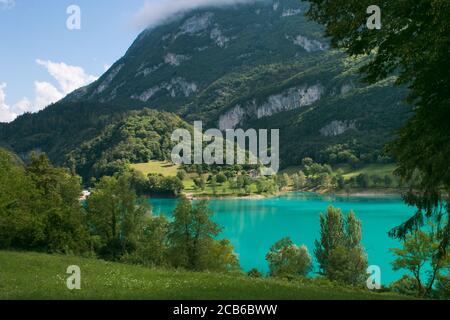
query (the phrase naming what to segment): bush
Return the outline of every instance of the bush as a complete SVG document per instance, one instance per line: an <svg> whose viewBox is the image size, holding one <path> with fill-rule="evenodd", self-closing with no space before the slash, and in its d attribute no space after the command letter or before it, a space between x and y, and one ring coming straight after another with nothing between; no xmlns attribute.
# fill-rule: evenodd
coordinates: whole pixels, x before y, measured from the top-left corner
<svg viewBox="0 0 450 320"><path fill-rule="evenodd" d="M188 173L184 170L179 170L177 173L178 180L179 178L182 181L186 178L187 174Z"/></svg>
<svg viewBox="0 0 450 320"><path fill-rule="evenodd" d="M222 184L226 182L227 181L227 177L224 173L220 173L216 176L217 182L217 183Z"/></svg>
<svg viewBox="0 0 450 320"><path fill-rule="evenodd" d="M418 289L417 280L405 274L402 278L392 283L389 287L389 289L393 292L400 294L412 296L416 296L418 291Z"/></svg>
<svg viewBox="0 0 450 320"><path fill-rule="evenodd" d="M254 268L250 270L247 274L249 277L254 278L262 278L262 274L255 268Z"/></svg>
<svg viewBox="0 0 450 320"><path fill-rule="evenodd" d="M437 280L436 289L436 298L444 300L446 300L450 299L450 275L448 274L446 275L439 275Z"/></svg>
<svg viewBox="0 0 450 320"><path fill-rule="evenodd" d="M269 252L266 256L266 260L268 261L270 270L270 275L274 277L285 277L289 278L299 276L306 276L312 269L312 260L305 245L298 247L294 244L290 238L284 238L272 246Z"/></svg>

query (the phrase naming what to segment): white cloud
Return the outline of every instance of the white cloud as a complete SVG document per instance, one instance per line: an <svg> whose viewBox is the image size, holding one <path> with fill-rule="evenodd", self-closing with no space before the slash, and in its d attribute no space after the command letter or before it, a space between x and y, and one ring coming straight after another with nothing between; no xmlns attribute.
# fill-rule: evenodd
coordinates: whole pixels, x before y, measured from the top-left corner
<svg viewBox="0 0 450 320"><path fill-rule="evenodd" d="M27 98L25 97L23 98L13 106L13 109L15 113L22 114L29 111L31 109L32 105L31 101Z"/></svg>
<svg viewBox="0 0 450 320"><path fill-rule="evenodd" d="M62 62L58 63L37 59L36 63L41 66L45 67L49 73L57 81L57 86L48 82L34 81L35 97L34 101L30 101L26 96L12 106L6 103L5 83L0 83L0 122L11 122L18 116L28 112L37 112L65 97L66 95L79 88L89 84L98 79L98 77L87 74L82 67L68 65Z"/></svg>
<svg viewBox="0 0 450 320"><path fill-rule="evenodd" d="M57 63L50 61L45 61L37 58L36 63L46 68L49 73L58 83L62 91L62 94L66 95L71 92L96 80L97 77L88 74L80 67L67 65L65 62Z"/></svg>
<svg viewBox="0 0 450 320"><path fill-rule="evenodd" d="M32 108L35 110L29 110L32 112L36 112L57 101L63 98L64 94L62 93L55 87L51 84L47 82L40 82L36 81L34 84L35 88L35 92L36 96L34 105Z"/></svg>
<svg viewBox="0 0 450 320"><path fill-rule="evenodd" d="M137 13L134 18L134 23L138 28L154 27L167 21L169 19L184 14L189 11L194 9L208 7L220 7L238 4L252 3L259 1L267 1L265 0L161 0L156 2L147 0L143 7Z"/></svg>
<svg viewBox="0 0 450 320"><path fill-rule="evenodd" d="M0 0L0 9L9 9L15 6L15 0Z"/></svg>
<svg viewBox="0 0 450 320"><path fill-rule="evenodd" d="M6 95L5 91L6 87L6 83L0 83L0 122L9 122L13 120L18 116L12 111L10 106L6 104Z"/></svg>

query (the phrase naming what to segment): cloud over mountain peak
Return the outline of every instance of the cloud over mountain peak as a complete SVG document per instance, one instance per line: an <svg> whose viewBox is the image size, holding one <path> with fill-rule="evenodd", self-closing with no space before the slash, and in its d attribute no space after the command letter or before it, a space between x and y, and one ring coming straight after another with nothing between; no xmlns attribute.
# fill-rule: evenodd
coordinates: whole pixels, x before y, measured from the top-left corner
<svg viewBox="0 0 450 320"><path fill-rule="evenodd" d="M232 5L245 4L268 1L266 0L165 0L155 1L148 0L144 5L137 13L134 18L134 25L140 28L151 28L166 22L172 18L180 16L192 10L207 7L224 7Z"/></svg>

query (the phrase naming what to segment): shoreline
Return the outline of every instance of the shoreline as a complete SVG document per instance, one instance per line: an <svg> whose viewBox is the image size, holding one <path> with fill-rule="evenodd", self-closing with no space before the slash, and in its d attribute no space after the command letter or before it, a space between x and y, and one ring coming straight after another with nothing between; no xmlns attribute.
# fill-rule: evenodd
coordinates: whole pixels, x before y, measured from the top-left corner
<svg viewBox="0 0 450 320"><path fill-rule="evenodd" d="M255 194L239 196L240 195L216 195L218 196L210 195L198 195L191 193L182 193L190 200L236 200L240 199L253 200L262 200L266 199L275 198L293 193L310 193L318 195L327 196L350 197L401 197L402 190L396 189L369 189L353 190L349 192L342 191L332 192L325 190L317 190L305 189L303 190L297 190L295 191L291 190L281 191L275 194Z"/></svg>

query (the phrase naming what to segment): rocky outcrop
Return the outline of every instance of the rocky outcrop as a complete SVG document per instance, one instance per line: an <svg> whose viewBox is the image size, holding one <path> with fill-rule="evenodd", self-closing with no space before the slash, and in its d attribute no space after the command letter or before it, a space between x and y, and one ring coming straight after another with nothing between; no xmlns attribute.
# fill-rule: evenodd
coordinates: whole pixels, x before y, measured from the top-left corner
<svg viewBox="0 0 450 320"><path fill-rule="evenodd" d="M265 103L258 105L255 100L246 105L244 109L240 104L236 106L221 116L219 120L219 127L221 130L237 128L236 126L243 123L246 118L255 118L259 119L273 115L278 113L295 109L310 105L320 100L324 92L324 88L319 84L318 85L297 87L291 88L280 94L269 96Z"/></svg>
<svg viewBox="0 0 450 320"><path fill-rule="evenodd" d="M178 77L171 80L169 84L165 86L165 90L170 91L171 96L174 97L180 94L185 95L183 96L188 97L192 95L198 91L198 87L196 83L194 82L189 82L187 81L183 78Z"/></svg>
<svg viewBox="0 0 450 320"><path fill-rule="evenodd" d="M143 102L146 102L152 98L155 94L161 90L162 89L158 86L157 86L150 88L139 95L132 95L131 98L134 99L139 100Z"/></svg>
<svg viewBox="0 0 450 320"><path fill-rule="evenodd" d="M301 9L284 9L282 13L282 17L288 17L297 15L301 13L302 12Z"/></svg>
<svg viewBox="0 0 450 320"><path fill-rule="evenodd" d="M188 97L197 92L198 88L197 84L193 82L188 82L183 78L177 77L179 78L173 78L169 83L165 82L157 86L152 87L138 95L132 95L131 98L137 100L141 100L139 101L145 102L149 101L154 95L161 91L166 91L166 95L167 94L174 98L182 94L184 97Z"/></svg>
<svg viewBox="0 0 450 320"><path fill-rule="evenodd" d="M111 83L115 78L124 66L124 64L117 65L114 69L110 70L105 78L100 84L94 92L94 95L102 93L102 92L108 88Z"/></svg>
<svg viewBox="0 0 450 320"><path fill-rule="evenodd" d="M181 55L170 53L168 53L164 58L164 62L172 66L179 66L181 63L190 59L190 57L185 55Z"/></svg>
<svg viewBox="0 0 450 320"><path fill-rule="evenodd" d="M352 82L348 82L350 83L347 83L343 85L342 86L340 90L341 95L345 95L352 91L354 88L355 90L355 86Z"/></svg>
<svg viewBox="0 0 450 320"><path fill-rule="evenodd" d="M238 105L224 114L225 115L220 116L219 123L219 129L221 130L232 129L236 128L236 126L242 122L245 116L246 112L240 105Z"/></svg>
<svg viewBox="0 0 450 320"><path fill-rule="evenodd" d="M151 74L160 69L163 65L161 62L160 64L149 67L143 66L140 67L136 75L136 77L142 75L145 77L149 76Z"/></svg>
<svg viewBox="0 0 450 320"><path fill-rule="evenodd" d="M290 40L296 45L300 46L308 52L324 51L328 50L329 46L326 44L321 43L320 41L309 39L307 37L300 35L299 35L294 38L287 36L287 39Z"/></svg>
<svg viewBox="0 0 450 320"><path fill-rule="evenodd" d="M264 117L271 116L280 112L287 111L310 105L317 101L321 98L323 91L322 85L313 85L315 86L308 87L306 86L298 88L292 88L282 94L270 96L268 99L268 101L257 108L257 118L259 119Z"/></svg>
<svg viewBox="0 0 450 320"><path fill-rule="evenodd" d="M356 129L356 121L341 121L335 120L330 123L321 129L320 128L320 133L322 136L329 137L333 137L338 136L348 131L348 130L352 130Z"/></svg>
<svg viewBox="0 0 450 320"><path fill-rule="evenodd" d="M176 38L182 35L193 35L201 33L207 29L211 24L213 13L207 12L205 13L200 15L196 15L186 20L180 28L180 30L176 36L174 37Z"/></svg>
<svg viewBox="0 0 450 320"><path fill-rule="evenodd" d="M216 27L211 31L210 36L211 40L213 40L216 44L217 46L221 47L225 47L226 45L230 40L228 37L226 37L218 27Z"/></svg>

